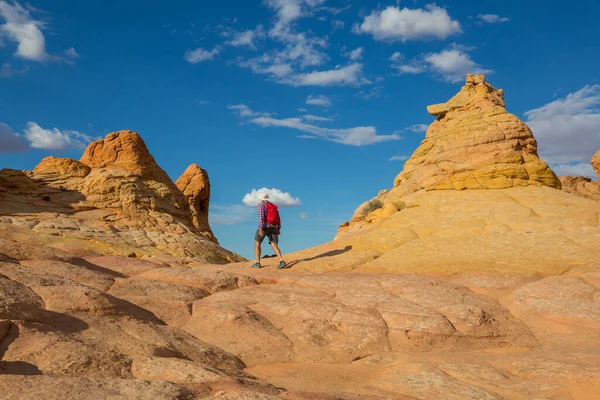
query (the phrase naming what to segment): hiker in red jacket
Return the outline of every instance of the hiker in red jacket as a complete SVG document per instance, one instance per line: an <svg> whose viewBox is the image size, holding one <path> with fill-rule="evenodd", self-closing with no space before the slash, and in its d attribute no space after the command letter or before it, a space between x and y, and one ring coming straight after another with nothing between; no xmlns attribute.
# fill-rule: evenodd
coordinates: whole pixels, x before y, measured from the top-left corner
<svg viewBox="0 0 600 400"><path fill-rule="evenodd" d="M281 252L278 246L278 235L280 234L281 226L280 218L277 206L269 201L269 195L266 193L261 193L260 198L261 201L258 206L258 229L255 235L255 243L256 263L251 266L254 268L261 268L260 260L261 252L261 245L266 235L269 239L269 243L279 258L280 262L277 268L280 269L285 268L286 264L282 257Z"/></svg>

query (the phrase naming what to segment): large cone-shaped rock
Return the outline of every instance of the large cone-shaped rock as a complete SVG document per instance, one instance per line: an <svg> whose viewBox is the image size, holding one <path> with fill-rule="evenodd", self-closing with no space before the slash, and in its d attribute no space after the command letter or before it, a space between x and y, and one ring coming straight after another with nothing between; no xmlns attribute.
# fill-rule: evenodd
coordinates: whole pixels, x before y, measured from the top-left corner
<svg viewBox="0 0 600 400"><path fill-rule="evenodd" d="M208 218L210 198L210 182L207 171L201 168L196 164L191 164L185 171L176 182L176 185L186 198L189 204L192 217L192 222L196 228L206 236L217 242L210 228Z"/></svg>
<svg viewBox="0 0 600 400"><path fill-rule="evenodd" d="M424 189L428 190L451 189L495 189L536 184L560 188L560 183L556 176L546 163L539 159L537 152L537 143L527 125L514 115L506 112L503 91L496 89L487 83L483 75L467 75L466 83L458 94L445 103L429 106L428 111L437 118L428 129L425 140L405 164L404 169L395 180L394 185L402 195Z"/></svg>
<svg viewBox="0 0 600 400"><path fill-rule="evenodd" d="M184 194L158 165L137 133L130 131L110 133L105 139L90 144L79 161L62 158L47 157L32 171L0 170L0 233L17 240L31 241L69 250L75 248L82 254L89 252L95 253L161 257L165 255L216 263L241 260L239 256L219 247L208 225L208 179L203 191L200 175L191 177ZM186 196L190 197L194 211L192 212Z"/></svg>
<svg viewBox="0 0 600 400"><path fill-rule="evenodd" d="M341 225L338 233L345 234L360 228L365 224L373 223L388 218L405 207L404 197L424 191L479 189L506 189L514 187L543 186L560 189L561 183L557 176L537 154L537 143L530 129L520 119L506 111L502 89L496 89L486 82L485 75L468 75L460 92L446 103L429 106L428 111L437 118L428 128L425 139L405 164L403 171L395 178L393 189L382 191L373 199L364 203L357 209L350 222Z"/></svg>

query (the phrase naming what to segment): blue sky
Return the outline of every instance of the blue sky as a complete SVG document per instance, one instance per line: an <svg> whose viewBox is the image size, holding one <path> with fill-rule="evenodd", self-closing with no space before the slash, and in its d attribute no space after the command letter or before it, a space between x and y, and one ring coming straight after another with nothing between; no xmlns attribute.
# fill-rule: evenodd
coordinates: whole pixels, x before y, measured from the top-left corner
<svg viewBox="0 0 600 400"><path fill-rule="evenodd" d="M424 137L423 126L433 122L425 106L447 100L459 90L467 72L485 72L493 85L504 89L509 110L528 122L538 140L541 156L552 165L557 173L594 176L588 160L600 146L600 53L599 2L591 0L565 1L489 1L476 3L464 1L411 1L284 0L208 2L61 0L21 2L0 1L0 168L32 169L45 155L80 158L86 143L116 130L131 129L141 134L155 158L174 180L193 162L208 170L212 182L211 226L223 246L252 258L256 211L241 200L254 189L273 188L282 207L283 231L280 244L285 253L332 240L338 225L349 218L359 204L391 186L406 157L410 156Z"/></svg>

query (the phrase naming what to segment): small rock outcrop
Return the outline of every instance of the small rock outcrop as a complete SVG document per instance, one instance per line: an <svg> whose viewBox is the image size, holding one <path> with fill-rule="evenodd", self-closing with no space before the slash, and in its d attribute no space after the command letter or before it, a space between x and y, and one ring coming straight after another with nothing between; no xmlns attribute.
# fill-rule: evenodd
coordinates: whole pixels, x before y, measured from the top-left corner
<svg viewBox="0 0 600 400"><path fill-rule="evenodd" d="M210 181L207 171L201 168L196 164L191 164L178 179L175 184L187 199L190 209L192 217L192 222L195 227L206 236L217 242L210 228L208 217L210 198Z"/></svg>
<svg viewBox="0 0 600 400"><path fill-rule="evenodd" d="M119 131L90 144L79 161L63 158L47 157L31 171L0 170L0 231L10 231L11 225L27 229L20 234L33 236L42 243L57 242L56 246L77 247L80 251L104 254L151 256L168 255L205 262L221 263L243 259L220 247L208 224L208 207L210 188L206 172L197 167L188 169L182 178L184 194L157 163L138 134L131 131Z"/></svg>

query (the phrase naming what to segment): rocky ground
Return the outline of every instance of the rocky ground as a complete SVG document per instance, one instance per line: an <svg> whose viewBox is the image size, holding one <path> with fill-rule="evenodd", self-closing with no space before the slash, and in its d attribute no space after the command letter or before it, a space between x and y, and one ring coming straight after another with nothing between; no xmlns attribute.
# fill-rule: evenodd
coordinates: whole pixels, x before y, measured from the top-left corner
<svg viewBox="0 0 600 400"><path fill-rule="evenodd" d="M174 184L155 163L138 135L124 130L91 145L80 161L48 158L32 171L0 171L0 397L8 399L280 399L587 400L600 399L600 202L592 195L598 183L587 179L584 191L575 178L557 177L537 155L536 142L528 127L504 109L503 93L486 83L484 77L470 76L458 96L429 110L438 117L421 145L391 188L359 207L351 221L341 225L337 239L327 244L285 256L289 269L276 270L277 259L264 258L262 270L249 268L251 263L220 247L207 222L209 187L207 172L193 165ZM591 162L600 171L599 152ZM285 252L285 230L280 243Z"/></svg>

